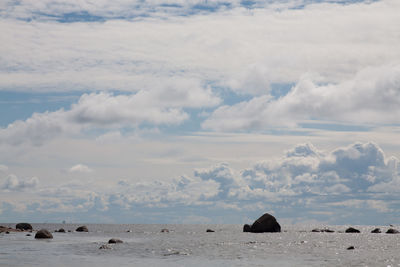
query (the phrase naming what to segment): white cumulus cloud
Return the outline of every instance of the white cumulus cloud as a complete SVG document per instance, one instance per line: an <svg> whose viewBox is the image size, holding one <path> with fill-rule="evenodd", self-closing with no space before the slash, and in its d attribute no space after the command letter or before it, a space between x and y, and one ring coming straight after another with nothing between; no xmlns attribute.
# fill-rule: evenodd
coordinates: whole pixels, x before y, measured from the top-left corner
<svg viewBox="0 0 400 267"><path fill-rule="evenodd" d="M309 77L305 77L301 80L290 90L288 94L278 99L274 99L268 95L259 96L231 106L226 105L217 108L203 124L203 128L224 131L262 130L277 126L293 127L302 123L314 120L332 123L351 123L357 125L375 125L396 124L400 123L400 65L393 65L384 67L368 68L360 72L352 79L336 84L318 85Z"/></svg>
<svg viewBox="0 0 400 267"><path fill-rule="evenodd" d="M94 171L86 165L82 164L78 164L73 166L69 169L69 172L74 173L90 173Z"/></svg>

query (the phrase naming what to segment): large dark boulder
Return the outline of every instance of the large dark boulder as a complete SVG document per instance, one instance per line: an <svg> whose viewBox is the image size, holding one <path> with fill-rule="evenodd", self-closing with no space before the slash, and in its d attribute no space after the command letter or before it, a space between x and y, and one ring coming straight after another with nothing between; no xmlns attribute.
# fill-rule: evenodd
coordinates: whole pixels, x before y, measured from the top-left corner
<svg viewBox="0 0 400 267"><path fill-rule="evenodd" d="M250 232L254 233L273 232L281 232L281 227L277 221L275 217L267 213L263 215L254 222L250 227ZM245 226L244 225L244 229L245 231ZM247 226L246 230L248 230Z"/></svg>
<svg viewBox="0 0 400 267"><path fill-rule="evenodd" d="M360 233L360 231L359 230L352 227L350 227L344 231L346 232L344 233Z"/></svg>
<svg viewBox="0 0 400 267"><path fill-rule="evenodd" d="M38 231L35 236L36 239L49 239L53 238L52 234L47 230L46 229L42 229Z"/></svg>
<svg viewBox="0 0 400 267"><path fill-rule="evenodd" d="M30 225L32 224L26 223L19 223L16 225L16 229L23 230L21 231L29 230L33 230L32 226Z"/></svg>
<svg viewBox="0 0 400 267"><path fill-rule="evenodd" d="M79 232L88 232L88 228L85 226L81 226L77 228L76 231Z"/></svg>

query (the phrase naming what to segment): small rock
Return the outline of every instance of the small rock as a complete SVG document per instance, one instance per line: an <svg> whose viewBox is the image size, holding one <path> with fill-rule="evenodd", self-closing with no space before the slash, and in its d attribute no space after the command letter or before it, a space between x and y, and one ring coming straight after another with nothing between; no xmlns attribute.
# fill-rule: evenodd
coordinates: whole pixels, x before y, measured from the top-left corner
<svg viewBox="0 0 400 267"><path fill-rule="evenodd" d="M123 241L119 239L115 238L113 238L109 240L108 243L110 244L123 243Z"/></svg>
<svg viewBox="0 0 400 267"><path fill-rule="evenodd" d="M314 229L310 232L323 232L332 233L335 231L328 229L324 228L326 229L321 229L315 228L317 229Z"/></svg>
<svg viewBox="0 0 400 267"><path fill-rule="evenodd" d="M77 228L76 231L79 232L88 232L88 228L85 226L81 226Z"/></svg>
<svg viewBox="0 0 400 267"><path fill-rule="evenodd" d="M208 229L207 228L206 232L216 232L214 230Z"/></svg>
<svg viewBox="0 0 400 267"><path fill-rule="evenodd" d="M245 224L243 227L243 232L251 232L251 226L249 224Z"/></svg>
<svg viewBox="0 0 400 267"><path fill-rule="evenodd" d="M370 232L372 233L381 233L381 232L380 228L375 228L375 229Z"/></svg>
<svg viewBox="0 0 400 267"><path fill-rule="evenodd" d="M354 246L350 246L346 249L349 250L354 250L356 248Z"/></svg>
<svg viewBox="0 0 400 267"><path fill-rule="evenodd" d="M29 230L33 230L32 226L28 223L19 223L17 224L16 225L16 229L23 230L21 231Z"/></svg>
<svg viewBox="0 0 400 267"><path fill-rule="evenodd" d="M345 233L360 233L360 231L359 230L352 227L348 227L350 228L346 229Z"/></svg>
<svg viewBox="0 0 400 267"><path fill-rule="evenodd" d="M49 239L53 238L52 234L47 230L46 229L42 229L38 231L35 236L35 239Z"/></svg>
<svg viewBox="0 0 400 267"><path fill-rule="evenodd" d="M398 230L391 228L389 229L388 229L386 233L389 234L397 234L400 232Z"/></svg>
<svg viewBox="0 0 400 267"><path fill-rule="evenodd" d="M57 231L60 233L65 233L66 232L65 229L61 228Z"/></svg>
<svg viewBox="0 0 400 267"><path fill-rule="evenodd" d="M169 230L164 228L164 229L161 230L162 233L169 233Z"/></svg>
<svg viewBox="0 0 400 267"><path fill-rule="evenodd" d="M26 236L31 236L31 234L26 234Z"/></svg>
<svg viewBox="0 0 400 267"><path fill-rule="evenodd" d="M10 232L8 231L4 232L7 234L10 234Z"/></svg>
<svg viewBox="0 0 400 267"><path fill-rule="evenodd" d="M112 249L112 247L110 245L104 244L100 246L99 249Z"/></svg>

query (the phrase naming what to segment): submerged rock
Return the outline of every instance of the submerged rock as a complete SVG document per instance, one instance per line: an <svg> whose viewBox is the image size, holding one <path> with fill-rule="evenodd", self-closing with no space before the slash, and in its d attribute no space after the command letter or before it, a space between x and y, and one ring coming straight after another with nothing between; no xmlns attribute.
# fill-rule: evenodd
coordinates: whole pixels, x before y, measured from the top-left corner
<svg viewBox="0 0 400 267"><path fill-rule="evenodd" d="M111 246L107 244L104 244L100 246L99 249L112 249L112 247Z"/></svg>
<svg viewBox="0 0 400 267"><path fill-rule="evenodd" d="M38 231L35 236L36 239L49 239L53 238L52 234L47 230L46 229L42 229Z"/></svg>
<svg viewBox="0 0 400 267"><path fill-rule="evenodd" d="M370 232L372 233L381 233L381 232L380 228L375 228L375 229Z"/></svg>
<svg viewBox="0 0 400 267"><path fill-rule="evenodd" d="M85 226L81 226L77 228L76 231L79 232L88 232L88 228Z"/></svg>
<svg viewBox="0 0 400 267"><path fill-rule="evenodd" d="M207 229L206 232L215 232L215 231L211 229Z"/></svg>
<svg viewBox="0 0 400 267"><path fill-rule="evenodd" d="M56 232L63 233L67 232L64 230L66 229L61 228Z"/></svg>
<svg viewBox="0 0 400 267"><path fill-rule="evenodd" d="M281 228L275 217L267 213L266 213L259 218L250 226L248 225L244 225L243 230L245 232L259 233L268 232L281 232Z"/></svg>
<svg viewBox="0 0 400 267"><path fill-rule="evenodd" d="M388 229L386 233L389 234L396 234L400 233L398 230L391 228L389 229Z"/></svg>
<svg viewBox="0 0 400 267"><path fill-rule="evenodd" d="M165 228L160 231L163 233L169 233L169 230Z"/></svg>
<svg viewBox="0 0 400 267"><path fill-rule="evenodd" d="M109 240L108 243L110 244L123 243L123 241L119 239L115 238L113 238Z"/></svg>
<svg viewBox="0 0 400 267"><path fill-rule="evenodd" d="M359 230L352 227L350 227L344 231L346 232L344 233L360 233L360 231Z"/></svg>
<svg viewBox="0 0 400 267"><path fill-rule="evenodd" d="M350 246L346 249L349 250L354 250L356 248L354 246Z"/></svg>
<svg viewBox="0 0 400 267"><path fill-rule="evenodd" d="M29 230L33 230L33 229L31 225L32 224L26 223L19 223L17 224L16 225L16 229L23 230L21 231Z"/></svg>

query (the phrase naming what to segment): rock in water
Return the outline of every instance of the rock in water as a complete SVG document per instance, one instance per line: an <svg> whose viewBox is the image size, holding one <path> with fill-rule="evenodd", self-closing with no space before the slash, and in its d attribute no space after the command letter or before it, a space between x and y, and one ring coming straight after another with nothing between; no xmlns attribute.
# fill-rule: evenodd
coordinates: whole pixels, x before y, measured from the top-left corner
<svg viewBox="0 0 400 267"><path fill-rule="evenodd" d="M16 229L19 229L23 231L27 230L31 230L33 229L31 225L28 223L19 223L16 225Z"/></svg>
<svg viewBox="0 0 400 267"><path fill-rule="evenodd" d="M250 228L250 232L254 233L273 232L281 232L281 227L277 221L275 217L267 213L265 213L252 224Z"/></svg>
<svg viewBox="0 0 400 267"><path fill-rule="evenodd" d="M207 229L206 232L215 232L215 231L211 229Z"/></svg>
<svg viewBox="0 0 400 267"><path fill-rule="evenodd" d="M398 230L391 228L389 229L388 229L386 233L389 234L399 234L400 232Z"/></svg>
<svg viewBox="0 0 400 267"><path fill-rule="evenodd" d="M61 228L57 231L60 233L65 233L66 232L65 229Z"/></svg>
<svg viewBox="0 0 400 267"><path fill-rule="evenodd" d="M349 250L354 250L356 248L354 246L350 246L346 249Z"/></svg>
<svg viewBox="0 0 400 267"><path fill-rule="evenodd" d="M352 227L348 227L350 228L346 229L345 233L360 233L360 231L359 230Z"/></svg>
<svg viewBox="0 0 400 267"><path fill-rule="evenodd" d="M35 236L36 239L49 239L53 238L52 234L47 230L46 229L42 229L38 231Z"/></svg>
<svg viewBox="0 0 400 267"><path fill-rule="evenodd" d="M243 232L251 232L251 226L247 224L246 223L243 227Z"/></svg>
<svg viewBox="0 0 400 267"><path fill-rule="evenodd" d="M113 238L109 240L108 243L110 244L123 243L123 241L119 239L115 238Z"/></svg>
<svg viewBox="0 0 400 267"><path fill-rule="evenodd" d="M372 233L381 233L381 232L380 228L375 228L375 229L370 232Z"/></svg>
<svg viewBox="0 0 400 267"><path fill-rule="evenodd" d="M316 228L311 231L312 232L316 232L320 233L324 232L328 233L332 233L335 231L326 228L324 229L320 229Z"/></svg>
<svg viewBox="0 0 400 267"><path fill-rule="evenodd" d="M100 246L99 249L112 249L112 247L106 244L104 244Z"/></svg>
<svg viewBox="0 0 400 267"><path fill-rule="evenodd" d="M88 232L88 228L85 226L81 226L77 228L76 231L79 232Z"/></svg>

